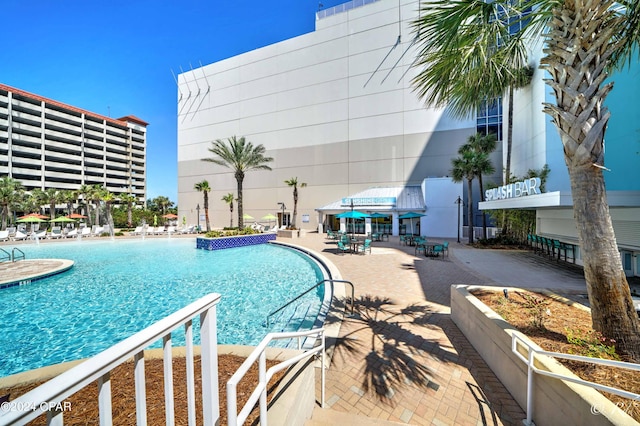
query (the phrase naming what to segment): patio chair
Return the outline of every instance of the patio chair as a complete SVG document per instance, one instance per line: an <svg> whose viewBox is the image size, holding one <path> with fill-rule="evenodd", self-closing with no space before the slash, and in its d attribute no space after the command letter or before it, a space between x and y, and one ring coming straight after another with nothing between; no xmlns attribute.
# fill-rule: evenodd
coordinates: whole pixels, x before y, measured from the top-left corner
<svg viewBox="0 0 640 426"><path fill-rule="evenodd" d="M443 251L443 257L446 253L447 258L448 256L448 251L449 243L450 242L446 241L442 243Z"/></svg>
<svg viewBox="0 0 640 426"><path fill-rule="evenodd" d="M444 258L444 245L440 244L437 245L435 245L432 250L432 254L437 257L442 253Z"/></svg>
<svg viewBox="0 0 640 426"><path fill-rule="evenodd" d="M346 252L350 252L350 246L346 245L341 241L338 241L337 244L337 250L339 254L342 254Z"/></svg>
<svg viewBox="0 0 640 426"><path fill-rule="evenodd" d="M338 239L338 235L333 232L332 230L328 229L327 232L327 238L332 240L336 240Z"/></svg>
<svg viewBox="0 0 640 426"><path fill-rule="evenodd" d="M421 251L426 257L427 253L426 246L423 244L417 244L415 247L415 253L416 257Z"/></svg>
<svg viewBox="0 0 640 426"><path fill-rule="evenodd" d="M371 255L371 244L372 240L370 239L365 239L363 244L358 245L357 252L359 253L366 254L367 250Z"/></svg>

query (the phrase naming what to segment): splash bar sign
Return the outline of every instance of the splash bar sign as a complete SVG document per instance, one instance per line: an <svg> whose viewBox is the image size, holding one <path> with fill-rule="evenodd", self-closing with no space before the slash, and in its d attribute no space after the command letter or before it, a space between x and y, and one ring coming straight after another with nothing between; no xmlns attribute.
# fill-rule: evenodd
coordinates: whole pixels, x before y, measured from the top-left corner
<svg viewBox="0 0 640 426"><path fill-rule="evenodd" d="M485 201L491 201L503 199L514 198L530 195L539 194L541 193L540 189L541 183L540 178L536 177L523 180L523 181L510 184L491 189L485 191Z"/></svg>

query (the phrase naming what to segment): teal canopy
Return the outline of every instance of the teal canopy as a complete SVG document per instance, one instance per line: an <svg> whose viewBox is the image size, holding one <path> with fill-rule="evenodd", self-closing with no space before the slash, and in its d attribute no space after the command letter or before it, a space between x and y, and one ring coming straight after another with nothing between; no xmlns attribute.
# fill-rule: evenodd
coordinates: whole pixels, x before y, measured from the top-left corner
<svg viewBox="0 0 640 426"><path fill-rule="evenodd" d="M368 218L372 216L370 216L365 213L353 210L354 211L347 211L336 215L337 218L358 219Z"/></svg>

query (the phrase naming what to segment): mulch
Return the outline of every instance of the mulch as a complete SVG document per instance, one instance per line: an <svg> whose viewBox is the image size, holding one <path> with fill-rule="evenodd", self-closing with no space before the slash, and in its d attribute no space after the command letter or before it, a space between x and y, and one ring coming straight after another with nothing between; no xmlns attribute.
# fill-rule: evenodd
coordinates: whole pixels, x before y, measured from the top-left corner
<svg viewBox="0 0 640 426"><path fill-rule="evenodd" d="M136 423L134 368L131 361L114 368L111 374L113 425L129 426ZM164 384L163 363L162 359L145 360L147 415L147 425L165 424ZM67 399L70 409L63 413L65 425L94 425L99 423L98 398L98 385L94 384L86 387ZM186 381L185 377L186 365L185 358L173 358L173 373L175 425L188 425ZM246 358L233 355L218 355L219 374L220 424L227 424L226 384ZM237 387L238 411L242 408L255 388L258 378L258 364L254 363ZM202 425L202 406L200 357L195 358L196 420L198 425ZM39 382L0 390L0 395L10 395L11 401L43 383ZM272 396L277 386L286 372L282 371L274 376L268 386L268 400ZM256 406L244 424L258 424L259 410ZM46 414L33 421L28 425L46 425ZM267 360L267 369L279 362Z"/></svg>

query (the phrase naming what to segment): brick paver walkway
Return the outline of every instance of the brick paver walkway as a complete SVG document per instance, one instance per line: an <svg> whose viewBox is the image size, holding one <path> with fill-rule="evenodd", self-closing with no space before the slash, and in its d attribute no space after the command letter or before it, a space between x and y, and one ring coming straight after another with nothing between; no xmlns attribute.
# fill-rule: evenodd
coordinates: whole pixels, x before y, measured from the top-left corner
<svg viewBox="0 0 640 426"><path fill-rule="evenodd" d="M487 279L480 278L455 258L456 250L470 250L456 244L450 245L450 258L430 259L423 255L415 256L413 247L399 246L397 236L389 242L375 243L371 255L335 254L335 243L316 233L311 233L300 239L290 241L321 253L338 267L344 279L354 282L357 315L344 319L327 375L325 407L339 411L408 424L429 425L520 425L525 414L451 320L450 315L450 285L455 284L485 284Z"/></svg>

